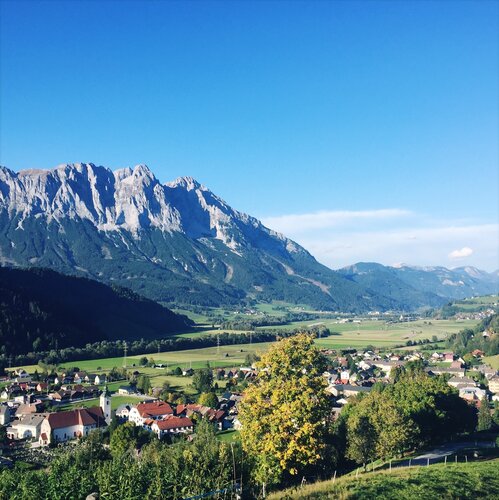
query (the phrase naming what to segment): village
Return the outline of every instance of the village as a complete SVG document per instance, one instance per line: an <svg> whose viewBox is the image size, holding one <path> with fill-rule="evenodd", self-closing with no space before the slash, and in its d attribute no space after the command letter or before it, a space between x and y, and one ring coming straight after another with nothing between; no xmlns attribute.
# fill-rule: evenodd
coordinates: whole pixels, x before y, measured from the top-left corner
<svg viewBox="0 0 499 500"><path fill-rule="evenodd" d="M139 367L130 372L120 370L129 377L117 382L113 380L114 369L108 374L92 374L82 371L54 373L41 377L20 369L11 371L2 381L4 387L0 394L0 425L3 429L2 463L8 466L13 464L20 449L41 450L86 437L94 430L105 430L112 424L116 426L129 423L146 431L159 439L171 442L172 438L182 436L192 440L197 423L203 420L209 421L220 434L229 431L237 434L242 425L238 418L238 407L244 388L258 376L257 363L245 367L204 369L210 373L208 390L210 406L188 394L171 401L159 388L151 387L146 393L142 393L135 382L141 374ZM325 389L331 400L333 419L337 417L351 398L371 391L375 384L392 384L401 370L417 364L431 376L445 376L448 385L458 391L460 397L478 409L483 404L491 405L499 401L499 375L496 370L482 361L483 352L475 350L467 356L467 361L453 352L395 351L372 349L346 349L339 352L329 349L321 349L329 362L327 371L323 373ZM197 371L187 368L180 375L186 378L193 377ZM113 398L123 398L124 402L113 408ZM214 388L213 381L224 381L227 385ZM115 389L111 394L107 384L111 382Z"/></svg>

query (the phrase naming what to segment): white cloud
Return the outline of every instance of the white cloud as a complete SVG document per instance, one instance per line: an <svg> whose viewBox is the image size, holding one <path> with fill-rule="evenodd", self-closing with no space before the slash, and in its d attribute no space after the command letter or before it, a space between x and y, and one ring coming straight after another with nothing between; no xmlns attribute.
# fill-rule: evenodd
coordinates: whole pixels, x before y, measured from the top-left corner
<svg viewBox="0 0 499 500"><path fill-rule="evenodd" d="M307 249L321 262L331 268L335 269L361 261L368 262L377 262L387 265L403 261L409 265L455 267L456 258L468 258L467 263L482 269L493 271L499 267L499 250L497 246L499 239L499 224L485 223L474 224L464 220L445 220L400 209L387 209L371 211L324 211L313 214L287 215L263 219L266 225L280 231ZM449 254L449 248L459 249ZM471 242L473 248L468 248Z"/></svg>
<svg viewBox="0 0 499 500"><path fill-rule="evenodd" d="M473 249L472 249L468 247L462 247L464 248L454 250L450 253L449 253L448 257L453 260L465 258L471 256L473 253Z"/></svg>
<svg viewBox="0 0 499 500"><path fill-rule="evenodd" d="M268 227L285 234L293 234L306 232L311 230L324 229L355 221L364 220L380 220L397 218L411 215L411 212L403 209L395 208L391 209L366 210L358 211L320 211L312 213L283 215L281 216L262 218L262 222Z"/></svg>

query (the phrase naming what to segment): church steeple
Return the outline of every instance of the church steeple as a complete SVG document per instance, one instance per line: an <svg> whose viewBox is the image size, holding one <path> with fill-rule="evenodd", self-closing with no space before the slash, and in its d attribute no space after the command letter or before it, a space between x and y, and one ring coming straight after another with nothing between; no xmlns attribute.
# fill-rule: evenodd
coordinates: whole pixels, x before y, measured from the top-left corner
<svg viewBox="0 0 499 500"><path fill-rule="evenodd" d="M111 410L111 396L106 385L100 396L100 406L103 412L105 421L108 426L111 422L112 417Z"/></svg>

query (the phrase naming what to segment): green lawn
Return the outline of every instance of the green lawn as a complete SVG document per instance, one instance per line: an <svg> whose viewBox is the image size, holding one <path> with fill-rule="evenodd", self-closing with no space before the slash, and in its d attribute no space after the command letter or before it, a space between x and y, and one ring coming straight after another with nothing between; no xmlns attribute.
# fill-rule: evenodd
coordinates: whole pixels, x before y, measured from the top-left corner
<svg viewBox="0 0 499 500"><path fill-rule="evenodd" d="M222 431L217 433L217 437L220 441L225 442L229 442L229 443L234 441L240 439L240 435L238 430L232 429L228 429L230 430Z"/></svg>
<svg viewBox="0 0 499 500"><path fill-rule="evenodd" d="M99 406L100 402L99 403L99 398L92 398L94 399L90 399L82 401L78 401L74 403L62 405L57 407L61 410L71 410L79 408L87 408L92 407Z"/></svg>
<svg viewBox="0 0 499 500"><path fill-rule="evenodd" d="M139 403L144 400L144 398L140 396L120 395L113 395L111 399L111 404L112 410L116 410L120 405L125 404L130 404L135 405Z"/></svg>
<svg viewBox="0 0 499 500"><path fill-rule="evenodd" d="M497 370L499 370L499 354L497 355L486 357L483 358L484 363L488 364L489 365L493 368Z"/></svg>

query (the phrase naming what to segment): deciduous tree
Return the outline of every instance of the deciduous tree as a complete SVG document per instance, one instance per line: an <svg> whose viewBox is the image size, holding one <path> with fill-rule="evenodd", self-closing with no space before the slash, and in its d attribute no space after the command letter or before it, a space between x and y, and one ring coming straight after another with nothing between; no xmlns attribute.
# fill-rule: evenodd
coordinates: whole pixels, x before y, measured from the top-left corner
<svg viewBox="0 0 499 500"><path fill-rule="evenodd" d="M296 336L282 340L271 347L258 364L259 372L256 382L248 387L241 402L239 417L243 425L241 433L243 449L255 463L254 477L260 484L264 482L268 484L276 483L287 476L295 476L315 466L315 474L320 471L319 463L327 456L326 445L330 410L329 399L325 391L326 384L322 375L326 365L325 357L314 347L312 336L301 334Z"/></svg>

